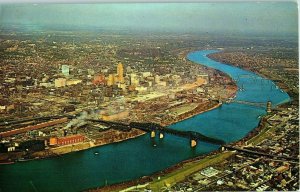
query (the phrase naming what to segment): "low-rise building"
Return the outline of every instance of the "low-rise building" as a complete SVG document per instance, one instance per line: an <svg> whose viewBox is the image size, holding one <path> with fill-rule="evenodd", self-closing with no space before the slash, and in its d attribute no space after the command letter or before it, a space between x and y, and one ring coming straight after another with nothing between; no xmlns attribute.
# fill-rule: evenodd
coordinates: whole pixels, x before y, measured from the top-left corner
<svg viewBox="0 0 300 192"><path fill-rule="evenodd" d="M84 141L84 136L82 135L72 135L70 136L69 136L57 138L57 145L59 145L59 146L72 144L82 142Z"/></svg>

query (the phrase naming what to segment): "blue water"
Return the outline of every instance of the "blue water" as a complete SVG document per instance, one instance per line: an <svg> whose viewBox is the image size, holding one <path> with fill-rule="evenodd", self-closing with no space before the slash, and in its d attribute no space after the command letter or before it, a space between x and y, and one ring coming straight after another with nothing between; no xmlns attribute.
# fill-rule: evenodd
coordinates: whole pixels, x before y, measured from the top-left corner
<svg viewBox="0 0 300 192"><path fill-rule="evenodd" d="M162 140L156 138L153 142L150 138L149 134L119 143L108 145L87 150L68 154L61 157L55 158L17 163L12 165L0 165L0 191L79 191L84 189L116 183L133 179L156 172L171 166L183 160L208 153L219 148L219 146L202 142L198 143L196 149L191 149L189 145L189 140L179 137L168 135ZM170 126L175 129L199 131L203 134L225 140L227 142L235 141L243 137L250 131L258 125L259 121L258 116L265 114L265 108L235 103L231 103L205 113L197 115L189 119L177 123ZM188 59L197 63L223 71L238 81L238 86L244 88L244 91L239 91L235 99L254 102L265 102L269 100L275 105L289 101L289 96L284 92L276 88L272 81L266 80L250 72L241 69L216 62L206 57L207 54L217 52L214 50L199 51L188 54ZM94 155L95 151L99 152L99 155Z"/></svg>
<svg viewBox="0 0 300 192"><path fill-rule="evenodd" d="M225 104L221 107L206 113L198 115L185 121L179 122L170 127L180 129L182 128L201 132L208 136L216 137L225 140L226 142L230 142L238 140L246 135L251 130L258 125L259 121L258 117L262 115L266 114L265 107L258 107L250 105L246 105L237 103L232 103L228 104ZM203 51L199 51L188 54L188 59L192 61L221 71L227 74L236 81L238 87L243 90L238 91L235 100L259 103L266 103L267 101L271 101L273 106L290 101L288 94L280 89L270 80L263 78L252 72L248 71L232 66L220 63L208 58L207 54L219 52L215 50L207 50Z"/></svg>

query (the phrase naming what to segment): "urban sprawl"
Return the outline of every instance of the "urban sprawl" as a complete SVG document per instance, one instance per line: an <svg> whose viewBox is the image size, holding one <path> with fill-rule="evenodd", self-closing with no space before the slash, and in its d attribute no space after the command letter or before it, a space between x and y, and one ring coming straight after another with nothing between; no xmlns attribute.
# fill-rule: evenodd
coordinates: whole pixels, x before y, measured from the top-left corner
<svg viewBox="0 0 300 192"><path fill-rule="evenodd" d="M134 122L155 123L166 126L220 106L227 101L234 98L238 88L233 79L219 71L190 62L186 57L188 53L195 50L218 49L223 51L208 56L213 59L252 71L273 81L290 95L291 102L278 106L261 119L259 126L252 131L242 140L223 146L219 150L205 156L196 158L179 164L164 172L134 181L92 190L99 191L113 191L139 185L141 190L150 189L154 191L168 191L259 190L264 191L279 190L299 190L299 116L298 97L299 93L298 56L297 44L293 41L272 39L261 41L255 41L251 39L243 39L242 44L232 36L224 39L212 38L205 38L200 35L161 35L116 34L108 32L99 33L50 31L28 32L15 26L17 30L2 29L0 36L0 83L0 163L5 164L54 156L133 138L146 133L136 128L124 129L109 126L100 121L126 123Z"/></svg>

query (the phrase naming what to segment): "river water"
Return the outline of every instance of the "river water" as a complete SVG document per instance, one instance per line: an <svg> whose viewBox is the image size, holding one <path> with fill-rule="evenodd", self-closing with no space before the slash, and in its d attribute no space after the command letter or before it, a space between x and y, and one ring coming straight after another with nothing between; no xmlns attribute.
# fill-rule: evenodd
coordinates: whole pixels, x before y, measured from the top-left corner
<svg viewBox="0 0 300 192"><path fill-rule="evenodd" d="M89 188L131 180L162 170L184 160L208 153L219 148L219 146L202 142L199 143L195 149L191 149L189 145L189 140L184 138L168 135L167 134L163 140L155 139L155 146L148 133L137 138L118 143L67 154L60 157L41 160L22 162L10 165L0 165L0 191L44 191L78 191ZM177 123L170 126L175 129L182 130L189 130L198 131L208 136L219 138L228 142L239 140L258 125L259 121L258 117L265 114L265 108L236 103L224 104L218 108ZM236 80L239 87L244 89L237 92L236 100L255 102L266 102L270 100L274 106L291 100L288 95L277 87L272 81L265 79L251 72L234 67L211 60L205 55L216 52L218 50L206 50L189 53L188 59L196 63L217 69L226 73ZM93 155L97 151L100 155Z"/></svg>

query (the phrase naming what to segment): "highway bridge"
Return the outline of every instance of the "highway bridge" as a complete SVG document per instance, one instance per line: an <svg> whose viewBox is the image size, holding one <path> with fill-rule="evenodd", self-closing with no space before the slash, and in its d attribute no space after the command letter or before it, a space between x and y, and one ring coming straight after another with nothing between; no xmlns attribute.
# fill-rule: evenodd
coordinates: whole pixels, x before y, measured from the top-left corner
<svg viewBox="0 0 300 192"><path fill-rule="evenodd" d="M234 103L238 103L247 105L258 106L256 107L261 107L265 108L267 104L268 103L260 102L254 102L239 100L232 100L229 102Z"/></svg>
<svg viewBox="0 0 300 192"><path fill-rule="evenodd" d="M260 81L262 83L268 83L272 82L270 81L269 80L259 76L255 75L245 74L241 74L234 78L234 80L238 82L239 80L240 82L240 80L245 78L246 79L250 79L254 81L254 82L258 82Z"/></svg>
<svg viewBox="0 0 300 192"><path fill-rule="evenodd" d="M113 128L127 131L129 129L134 128L142 130L146 132L150 132L151 133L151 137L154 138L157 131L159 134L159 138L163 138L165 134L169 134L190 139L191 143L191 147L195 147L197 145L197 141L201 141L219 145L221 145L225 144L225 141L218 139L206 136L200 133L192 131L181 131L168 128L155 123L146 123L132 122L128 124L121 123L108 121L99 120L95 120L89 119L88 121L96 122L104 124Z"/></svg>

